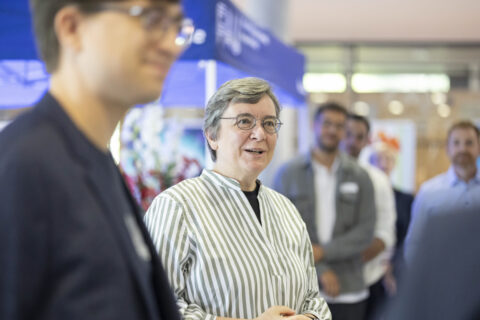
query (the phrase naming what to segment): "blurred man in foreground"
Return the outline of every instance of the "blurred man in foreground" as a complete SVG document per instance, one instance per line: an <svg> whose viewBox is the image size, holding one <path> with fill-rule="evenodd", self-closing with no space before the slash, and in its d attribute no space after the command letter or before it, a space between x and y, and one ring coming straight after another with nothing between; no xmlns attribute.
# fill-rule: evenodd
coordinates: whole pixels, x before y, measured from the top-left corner
<svg viewBox="0 0 480 320"><path fill-rule="evenodd" d="M399 289L399 293L394 302L393 308L389 309L387 320L403 320L448 319L465 320L480 319L480 285L480 269L480 223L479 206L475 208L470 208L446 215L432 216L419 239L418 249L408 267L404 283Z"/></svg>
<svg viewBox="0 0 480 320"><path fill-rule="evenodd" d="M170 66L188 41L193 28L184 24L181 9L177 1L75 1L31 0L37 42L41 55L51 75L50 89L36 106L4 129L0 136L0 195L0 319L179 319L176 304L150 238L143 223L140 212L125 186L107 146L116 125L130 107L157 99Z"/></svg>

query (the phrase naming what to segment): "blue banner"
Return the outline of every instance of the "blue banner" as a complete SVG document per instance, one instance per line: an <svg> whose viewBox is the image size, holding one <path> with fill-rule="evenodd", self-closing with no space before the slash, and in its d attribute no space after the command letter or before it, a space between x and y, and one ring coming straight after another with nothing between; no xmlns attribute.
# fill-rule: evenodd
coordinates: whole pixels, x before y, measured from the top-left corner
<svg viewBox="0 0 480 320"><path fill-rule="evenodd" d="M284 44L267 30L258 26L233 5L229 0L205 0L200 5L198 0L184 0L184 9L187 16L192 18L196 26L196 30L192 46L183 54L182 59L214 59L225 63L244 72L249 75L259 77L274 83L297 99L303 101L305 97L305 92L303 88L303 80L305 57L294 48Z"/></svg>
<svg viewBox="0 0 480 320"><path fill-rule="evenodd" d="M2 0L0 3L0 59L37 59L37 55L33 38L32 26L29 9L28 0Z"/></svg>
<svg viewBox="0 0 480 320"><path fill-rule="evenodd" d="M305 59L297 50L282 43L268 31L256 25L241 12L229 0L217 0L215 11L215 42L215 56L218 60L251 74L272 82L293 95L298 99L304 99L305 93L303 89L303 79Z"/></svg>
<svg viewBox="0 0 480 320"><path fill-rule="evenodd" d="M286 45L281 42L268 31L256 25L241 12L228 0L182 0L185 15L193 20L196 27L192 45L184 53L171 72L173 80L166 83L164 92L168 95L161 99L168 106L176 100L179 105L191 104L201 102L198 106L204 106L205 78L202 68L196 63L202 60L215 60L223 63L217 70L217 87L225 80L243 76L254 76L262 78L270 82L274 85L276 93L285 98L291 106L298 106L303 104L305 100L305 94L302 84L305 60L303 55L294 48ZM11 59L20 60L38 59L33 39L31 22L28 4L28 0L2 0L0 4L0 60ZM199 94L196 99L191 99L184 94L185 90L192 92L189 96ZM0 65L0 78L5 70L5 66ZM6 107L12 103L6 104L0 101L0 106ZM179 92L179 96L172 95Z"/></svg>

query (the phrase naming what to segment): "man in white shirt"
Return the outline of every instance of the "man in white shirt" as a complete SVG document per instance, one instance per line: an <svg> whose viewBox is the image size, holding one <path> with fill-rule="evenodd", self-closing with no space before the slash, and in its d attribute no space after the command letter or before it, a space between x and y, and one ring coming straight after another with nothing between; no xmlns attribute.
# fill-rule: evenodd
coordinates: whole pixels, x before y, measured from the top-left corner
<svg viewBox="0 0 480 320"><path fill-rule="evenodd" d="M366 319L378 319L385 302L386 294L383 284L383 278L387 270L389 260L390 260L395 242L395 224L396 216L394 194L389 180L385 173L367 163L360 163L361 167L366 170L373 184L374 189L376 212L376 222L375 226L374 237L368 248L363 252L364 270L364 275L365 281L369 288L369 296L367 306L367 314ZM360 154L363 148L369 144L370 122L363 116L350 114L347 119L346 126L346 134L341 144L341 149L354 158L358 160Z"/></svg>

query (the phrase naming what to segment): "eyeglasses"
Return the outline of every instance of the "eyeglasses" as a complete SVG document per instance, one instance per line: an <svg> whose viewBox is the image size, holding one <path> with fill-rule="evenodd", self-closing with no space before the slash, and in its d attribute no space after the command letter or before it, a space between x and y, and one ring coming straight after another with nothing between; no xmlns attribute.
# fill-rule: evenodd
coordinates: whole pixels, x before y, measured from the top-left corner
<svg viewBox="0 0 480 320"><path fill-rule="evenodd" d="M252 114L246 113L237 115L236 117L221 117L220 119L235 119L235 124L239 129L244 130L249 130L253 129L256 125L257 120ZM283 123L277 118L272 116L267 116L261 120L261 124L264 129L267 133L272 134L277 133Z"/></svg>
<svg viewBox="0 0 480 320"><path fill-rule="evenodd" d="M173 27L177 32L175 40L175 44L182 48L186 48L191 44L195 28L191 19L185 18L183 16L173 17L167 15L165 5L148 5L150 6L132 5L128 6L121 2L89 2L76 5L86 12L96 12L109 10L121 12L133 17L138 17L145 29L153 33L152 35L157 39L161 39Z"/></svg>

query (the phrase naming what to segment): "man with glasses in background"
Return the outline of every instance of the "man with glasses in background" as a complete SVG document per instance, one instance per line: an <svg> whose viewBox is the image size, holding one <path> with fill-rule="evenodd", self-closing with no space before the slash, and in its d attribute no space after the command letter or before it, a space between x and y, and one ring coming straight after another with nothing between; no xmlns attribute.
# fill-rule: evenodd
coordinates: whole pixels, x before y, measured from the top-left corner
<svg viewBox="0 0 480 320"><path fill-rule="evenodd" d="M373 187L367 173L349 156L339 151L339 145L344 135L347 112L345 108L337 103L327 102L318 108L314 116L315 145L309 154L296 157L280 169L275 179L274 188L286 196L293 202L305 221L312 244L321 293L327 302L332 314L332 320L364 320L367 304L368 291L364 280L362 254L372 241L375 222L375 208Z"/></svg>
<svg viewBox="0 0 480 320"><path fill-rule="evenodd" d="M176 304L150 238L143 224L140 211L127 190L107 146L116 125L130 107L157 99L170 66L192 38L193 26L184 20L178 1L74 1L32 0L31 5L38 47L51 78L50 88L38 104L3 130L0 136L0 195L0 319L179 319Z"/></svg>

